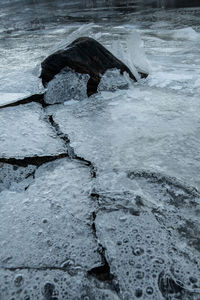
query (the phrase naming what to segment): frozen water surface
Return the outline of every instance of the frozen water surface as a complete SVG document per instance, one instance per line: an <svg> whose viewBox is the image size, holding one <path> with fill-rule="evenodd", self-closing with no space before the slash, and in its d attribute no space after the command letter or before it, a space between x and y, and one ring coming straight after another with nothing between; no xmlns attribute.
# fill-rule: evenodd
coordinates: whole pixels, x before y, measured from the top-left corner
<svg viewBox="0 0 200 300"><path fill-rule="evenodd" d="M106 94L110 98L104 99L105 93L99 94L96 98L78 103L72 106L60 107L55 114L54 119L59 125L62 132L68 134L72 146L77 154L93 162L99 171L110 170L114 168L121 169L150 169L169 174L185 181L199 187L200 182L197 174L200 167L198 151L200 146L199 125L199 114L200 104L197 97L186 97L178 95L169 91L153 89L136 85L127 91L122 91L114 93Z"/></svg>
<svg viewBox="0 0 200 300"><path fill-rule="evenodd" d="M102 288L97 286L95 281L88 280L84 274L82 273L73 276L69 275L66 271L56 270L49 270L47 271L43 270L39 271L35 270L20 270L15 274L11 271L6 270L2 273L1 282L3 282L4 290L2 295L6 300L8 296L13 297L13 296L20 297L15 299L59 299L63 300L68 299L96 299L94 300L103 299L109 299L118 300L120 299L115 292L106 288ZM10 289L10 285L12 285L12 289ZM9 286L8 282L11 283Z"/></svg>
<svg viewBox="0 0 200 300"><path fill-rule="evenodd" d="M149 78L132 84L126 74L122 77L117 70L110 70L102 77L98 94L87 99L85 86L88 76L80 76L74 73L57 75L49 85L45 97L46 103L55 104L43 109L40 104L33 103L0 109L0 249L0 300L42 300L95 299L124 300L141 299L170 300L175 299L198 300L200 296L200 233L199 156L200 62L199 51L200 41L200 8L159 10L144 7L144 1L138 1L136 5L119 1L48 1L5 1L1 2L0 73L0 106L11 103L44 91L39 78L41 61L48 55L65 46L80 36L89 36L96 39L126 63L138 79L138 70L150 71ZM58 159L60 154L71 158Z"/></svg>
<svg viewBox="0 0 200 300"><path fill-rule="evenodd" d="M69 268L74 268L74 273L86 265L88 269L100 261L99 255L95 251L97 246L90 227L90 212L93 206L89 197L89 192L91 183L90 172L86 166L65 160L59 160L56 162L49 163L39 168L35 174L35 180L25 192L3 191L1 194L1 209L2 213L1 222L1 236L0 240L1 244L1 267L8 268L20 268L27 267L31 268L48 267L61 267L64 262L69 263ZM70 264L67 260L72 260L72 267Z"/></svg>
<svg viewBox="0 0 200 300"><path fill-rule="evenodd" d="M57 74L53 80L49 82L47 92L46 90L45 97L45 102L48 104L62 103L66 101L68 101L72 99L77 100L81 100L86 98L87 96L87 83L90 77L88 74L79 74L72 70L68 68L64 70L58 74Z"/></svg>
<svg viewBox="0 0 200 300"><path fill-rule="evenodd" d="M115 211L98 215L96 221L97 229L97 233L101 242L106 250L106 256L110 264L112 273L116 279L116 284L119 285L122 300L126 296L128 299L132 297L147 299L161 299L166 296L163 286L171 284L171 289L167 299L173 299L174 296L183 299L192 299L191 288L189 283L189 277L193 276L195 272L197 282L200 275L195 263L191 263L182 265L182 257L179 256L180 261L174 259L177 255L179 249L175 248L173 240L168 232L158 223L153 215L149 213L142 213L137 216L132 214L121 211ZM174 275L171 271L172 269L180 271ZM185 279L185 287L183 279Z"/></svg>
<svg viewBox="0 0 200 300"><path fill-rule="evenodd" d="M26 98L32 94L28 93L1 93L0 96L0 106L6 105L17 101Z"/></svg>
<svg viewBox="0 0 200 300"><path fill-rule="evenodd" d="M90 211L95 208L89 197L89 193L91 186L91 178L89 170L84 164L63 159L46 164L39 168L35 174L35 180L26 191L3 191L0 196L1 210L2 213L0 238L1 248L0 261L1 269L0 273L1 283L1 296L6 298L9 294L7 277L9 278L13 295L22 297L27 293L31 293L31 297L42 297L42 293L44 293L45 283L50 281L53 285L59 287L59 296L61 297L64 291L76 299L77 287L80 294L87 294L87 289L91 290L95 288L91 282L90 286L85 276L86 272L91 268L102 264L101 256L97 252L97 244L90 225ZM106 294L106 290L99 293ZM64 295L61 299L66 299ZM76 285L80 285L79 289Z"/></svg>
<svg viewBox="0 0 200 300"><path fill-rule="evenodd" d="M36 166L32 165L30 165L27 167L21 167L17 165L13 165L5 163L0 163L0 191L1 191L5 189L13 189L14 191L18 189L22 189L22 190L27 186L29 185L29 181L32 179L32 175L36 169Z"/></svg>
<svg viewBox="0 0 200 300"><path fill-rule="evenodd" d="M57 138L56 134L49 124L45 122L44 118L45 116L43 110L39 104L28 104L26 105L22 105L15 107L11 107L0 110L0 128L1 126L0 147L1 157L6 158L14 157L19 158L29 157L34 156L51 156L59 154L65 152L65 147L61 140Z"/></svg>

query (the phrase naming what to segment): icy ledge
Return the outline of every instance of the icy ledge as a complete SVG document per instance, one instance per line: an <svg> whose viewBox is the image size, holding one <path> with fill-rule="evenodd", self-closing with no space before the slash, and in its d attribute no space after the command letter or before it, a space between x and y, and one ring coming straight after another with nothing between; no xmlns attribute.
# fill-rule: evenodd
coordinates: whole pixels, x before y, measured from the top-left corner
<svg viewBox="0 0 200 300"><path fill-rule="evenodd" d="M93 141L85 145L87 152L82 148L81 131L77 131L80 121L89 122L88 117L99 124L103 115L105 126L109 124L109 115L116 110L122 94L118 94L114 102L109 102L109 98L103 103L98 102L98 98L92 103L84 102L67 109L62 106L63 116L60 105L44 109L38 104L34 103L5 108L0 111L3 118L2 129L7 135L6 120L11 128L12 140L4 140L4 146L11 150L2 158L1 171L2 169L0 201L1 211L0 225L1 229L0 246L2 250L0 255L1 299L6 300L11 297L18 299L43 299L48 300L81 299L130 299L135 298L156 300L177 298L187 300L198 300L200 285L199 250L199 223L197 219L200 202L200 195L195 189L189 188L177 180L156 172L140 171L129 168L113 168L113 159L102 160L98 149ZM129 101L118 114L113 114L114 122L120 126L123 114L131 108ZM98 136L102 142L107 139L107 132L101 129ZM68 126L70 121L74 128ZM96 108L94 115L93 104ZM88 146L93 146L88 151Z"/></svg>

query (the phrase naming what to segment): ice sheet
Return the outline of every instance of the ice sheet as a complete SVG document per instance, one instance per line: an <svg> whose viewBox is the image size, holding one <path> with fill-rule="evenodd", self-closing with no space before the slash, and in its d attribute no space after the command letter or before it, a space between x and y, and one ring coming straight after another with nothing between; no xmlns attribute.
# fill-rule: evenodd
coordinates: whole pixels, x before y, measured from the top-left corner
<svg viewBox="0 0 200 300"><path fill-rule="evenodd" d="M22 105L15 107L11 107L0 110L0 124L1 130L0 145L0 149L1 157L7 158L11 157L20 158L36 156L51 156L66 152L65 146L63 142L57 137L55 131L51 127L44 119L45 115L40 105L35 103L32 104Z"/></svg>
<svg viewBox="0 0 200 300"><path fill-rule="evenodd" d="M96 265L101 264L101 258L97 251L97 244L94 237L90 223L90 218L91 212L94 207L89 196L89 192L91 188L91 178L89 169L80 163L73 162L64 159L46 164L38 169L35 175L35 180L26 191L21 192L9 191L2 191L0 195L1 219L0 245L1 243L0 264L1 268L31 269L54 268L62 268L65 264L66 269L72 276L83 270L88 270Z"/></svg>
<svg viewBox="0 0 200 300"><path fill-rule="evenodd" d="M6 105L28 97L32 95L31 94L27 92L28 93L0 93L0 106Z"/></svg>
<svg viewBox="0 0 200 300"><path fill-rule="evenodd" d="M199 117L198 113L200 104L198 98L180 96L167 91L148 88L144 86L140 87L136 85L127 91L118 91L115 93L110 93L110 98L105 99L105 94L99 94L97 97L90 100L65 107L60 107L54 116L55 121L59 124L61 131L65 133L69 136L72 146L77 154L93 162L99 171L111 170L115 168L123 170L128 169L143 169L159 171L178 178L195 186L200 187L199 179L197 175L200 168L198 150L200 146L199 142L200 138L198 129L199 125Z"/></svg>

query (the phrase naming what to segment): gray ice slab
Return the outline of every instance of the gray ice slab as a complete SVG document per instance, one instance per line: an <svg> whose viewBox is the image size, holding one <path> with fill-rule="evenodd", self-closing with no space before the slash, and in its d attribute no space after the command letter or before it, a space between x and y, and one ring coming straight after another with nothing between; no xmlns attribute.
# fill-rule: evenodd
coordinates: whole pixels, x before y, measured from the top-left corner
<svg viewBox="0 0 200 300"><path fill-rule="evenodd" d="M15 107L11 107L0 110L0 157L3 158L10 158L8 157L20 158L36 156L51 156L66 152L66 149L63 142L57 137L55 132L49 124L44 119L45 116L42 108L39 104L33 103L32 104L20 105Z"/></svg>
<svg viewBox="0 0 200 300"><path fill-rule="evenodd" d="M93 193L93 195L98 195L98 201L104 209L125 211L137 216L140 211L152 211L159 220L161 227L163 226L170 231L173 236L174 243L185 256L190 260L189 264L193 261L199 261L200 243L200 224L199 220L200 214L200 195L198 191L175 178L167 177L162 174L144 171L135 171L121 172L117 170L113 172L109 172L102 174L96 178ZM183 254L178 253L179 259ZM197 267L200 271L200 266L198 263ZM174 252L173 257L176 256ZM188 264L187 260L184 261Z"/></svg>
<svg viewBox="0 0 200 300"><path fill-rule="evenodd" d="M18 190L24 189L25 187L29 185L29 184L32 179L32 175L36 169L36 166L30 165L26 167L20 167L20 166L3 163L0 163L0 192L5 189L11 189L15 191Z"/></svg>
<svg viewBox="0 0 200 300"><path fill-rule="evenodd" d="M103 286L97 286L93 280L89 280L86 275L82 272L74 276L70 276L66 271L58 270L17 270L16 272L5 270L0 270L1 283L0 292L1 300L14 299L21 300L32 299L30 300L40 299L45 300L49 299L70 300L80 300L85 299L102 300L107 299L118 300L120 299L114 291L107 289Z"/></svg>
<svg viewBox="0 0 200 300"><path fill-rule="evenodd" d="M0 92L0 106L1 106L13 103L28 97L31 96L30 92L22 93L4 93Z"/></svg>
<svg viewBox="0 0 200 300"><path fill-rule="evenodd" d="M137 216L121 210L99 213L95 221L97 233L100 242L104 248L106 257L110 266L110 271L114 276L115 280L115 284L119 286L121 299L131 299L135 298L160 300L165 298L166 294L171 300L174 296L181 297L180 299L198 299L198 294L195 294L198 290L200 272L195 262L191 259L190 261L180 254L181 250L181 245L174 241L169 231L157 221L153 214L149 212L142 212ZM189 278L193 278L196 284L196 288L192 284ZM177 286L184 286L184 290L175 287L177 283ZM170 283L170 280L173 280L174 284ZM193 291L194 294L189 294Z"/></svg>
<svg viewBox="0 0 200 300"><path fill-rule="evenodd" d="M99 171L105 171L115 169L125 170L144 169L165 173L183 180L190 184L200 187L200 182L198 174L200 167L200 160L199 151L200 145L199 114L200 104L197 98L180 95L143 86L135 86L127 91L118 91L114 93L103 92L87 101L83 101L70 106L60 106L54 114L54 119L59 125L62 132L68 134L72 146L77 154L82 157L93 162Z"/></svg>
<svg viewBox="0 0 200 300"><path fill-rule="evenodd" d="M55 268L62 268L72 275L76 274L82 270L86 271L101 264L101 258L97 250L98 245L93 234L91 223L91 216L94 205L89 196L91 185L90 169L80 163L72 162L65 159L61 159L47 164L38 169L35 175L35 180L26 191L22 192L11 191L5 190L0 193L0 205L1 209L0 226L0 268L12 270L14 268L28 269Z"/></svg>

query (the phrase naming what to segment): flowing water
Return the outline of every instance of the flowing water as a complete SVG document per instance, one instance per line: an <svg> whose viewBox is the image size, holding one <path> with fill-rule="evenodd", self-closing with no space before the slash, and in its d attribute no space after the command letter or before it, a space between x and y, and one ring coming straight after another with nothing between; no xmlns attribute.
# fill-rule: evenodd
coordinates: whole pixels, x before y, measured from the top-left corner
<svg viewBox="0 0 200 300"><path fill-rule="evenodd" d="M112 0L92 1L16 1L2 0L0 6L0 107L45 91L40 80L40 64L48 55L65 46L80 36L90 36L101 43L130 67L137 79L137 69L150 73L147 79L139 79L137 83L132 82L126 74L122 77L116 69L110 70L102 77L97 94L88 99L86 95L87 75L78 75L72 72L58 74L49 84L45 96L46 103L54 104L44 108L38 103L29 103L0 109L0 281L0 300L42 299L46 300L79 299L200 299L200 138L200 10L198 1L116 1Z"/></svg>

